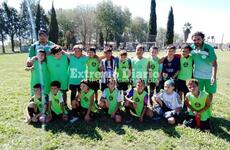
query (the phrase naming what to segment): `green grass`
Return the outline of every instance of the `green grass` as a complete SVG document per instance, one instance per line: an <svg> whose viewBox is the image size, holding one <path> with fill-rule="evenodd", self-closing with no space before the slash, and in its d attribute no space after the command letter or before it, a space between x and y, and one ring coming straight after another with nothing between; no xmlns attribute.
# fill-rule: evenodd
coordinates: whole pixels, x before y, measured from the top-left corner
<svg viewBox="0 0 230 150"><path fill-rule="evenodd" d="M223 150L230 149L230 94L230 81L229 77L230 69L230 52L218 52L218 92L215 94L213 102L213 116L211 119L211 123L213 131L212 133L202 133L195 129L183 128L179 125L175 126L170 126L163 122L157 123L148 120L141 124L137 123L133 123L129 125L119 124L115 124L111 120L98 117L92 123L88 124L84 122L79 122L75 124L70 124L57 121L49 124L45 131L38 125L29 125L24 123L25 115L25 108L29 99L29 86L30 74L24 70L24 67L27 55L25 54L14 54L0 55L0 76L1 74L0 83L0 149L53 149L137 149L225 149Z"/></svg>

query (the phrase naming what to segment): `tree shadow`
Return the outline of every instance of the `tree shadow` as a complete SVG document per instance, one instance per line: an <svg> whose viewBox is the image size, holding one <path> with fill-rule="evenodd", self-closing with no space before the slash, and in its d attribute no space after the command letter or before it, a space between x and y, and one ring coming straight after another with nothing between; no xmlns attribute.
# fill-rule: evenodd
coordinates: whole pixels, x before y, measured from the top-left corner
<svg viewBox="0 0 230 150"><path fill-rule="evenodd" d="M210 121L211 127L211 134L215 135L215 136L223 139L227 141L228 142L230 142L230 121L223 118L215 117L211 117Z"/></svg>

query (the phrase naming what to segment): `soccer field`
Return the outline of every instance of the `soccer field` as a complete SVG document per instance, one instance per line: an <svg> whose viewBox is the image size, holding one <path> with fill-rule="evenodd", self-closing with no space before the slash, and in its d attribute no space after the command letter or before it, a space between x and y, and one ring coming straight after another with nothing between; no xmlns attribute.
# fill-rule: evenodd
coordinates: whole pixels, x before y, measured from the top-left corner
<svg viewBox="0 0 230 150"><path fill-rule="evenodd" d="M195 129L184 128L179 125L175 126L171 126L162 121L158 123L150 120L147 120L142 123L132 122L134 123L128 125L122 124L116 124L111 120L104 117L99 118L88 124L82 121L73 124L57 121L51 123L47 125L46 130L44 130L38 125L29 125L24 123L25 117L25 109L29 99L29 87L30 73L24 70L25 62L27 58L27 54L12 54L0 55L0 125L0 149L48 149L46 150L60 149L142 149L221 149L225 150L230 148L230 52L223 52L217 49L218 65L218 73L217 77L218 87L218 91L214 96L212 108L213 108L213 116L211 119L211 126L213 131L210 133L202 133ZM165 55L161 51L160 56ZM129 53L129 55L134 55L134 53Z"/></svg>

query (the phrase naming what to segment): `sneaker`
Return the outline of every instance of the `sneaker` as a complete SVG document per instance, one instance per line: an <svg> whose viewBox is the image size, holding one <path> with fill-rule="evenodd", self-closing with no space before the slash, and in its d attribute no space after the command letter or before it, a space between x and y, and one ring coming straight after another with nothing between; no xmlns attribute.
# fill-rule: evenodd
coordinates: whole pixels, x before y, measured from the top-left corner
<svg viewBox="0 0 230 150"><path fill-rule="evenodd" d="M70 121L70 123L73 123L79 119L78 117L73 117Z"/></svg>

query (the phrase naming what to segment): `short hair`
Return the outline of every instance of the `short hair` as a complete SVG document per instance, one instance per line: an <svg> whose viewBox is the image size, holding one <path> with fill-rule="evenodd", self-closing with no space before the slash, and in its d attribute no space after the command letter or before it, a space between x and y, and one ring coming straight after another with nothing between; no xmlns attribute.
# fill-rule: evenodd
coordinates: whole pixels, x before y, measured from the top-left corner
<svg viewBox="0 0 230 150"><path fill-rule="evenodd" d="M58 81L53 81L53 83L52 81L50 85L53 87L61 88L59 87L61 87L61 83Z"/></svg>
<svg viewBox="0 0 230 150"><path fill-rule="evenodd" d="M186 43L184 43L181 47L181 49L187 49L185 48L189 49L190 52L192 49L190 45Z"/></svg>
<svg viewBox="0 0 230 150"><path fill-rule="evenodd" d="M142 44L138 44L136 47L136 50L141 49L139 48L143 49L144 52L144 46Z"/></svg>
<svg viewBox="0 0 230 150"><path fill-rule="evenodd" d="M198 31L196 32L192 35L192 39L194 36L200 36L203 40L205 38L205 34L202 32Z"/></svg>
<svg viewBox="0 0 230 150"><path fill-rule="evenodd" d="M89 48L88 51L92 51L92 52L96 53L96 47L93 46Z"/></svg>
<svg viewBox="0 0 230 150"><path fill-rule="evenodd" d="M139 78L140 79L137 79L136 83L139 82L143 83L144 87L145 85L145 81L143 79Z"/></svg>
<svg viewBox="0 0 230 150"><path fill-rule="evenodd" d="M167 49L171 49L176 50L176 47L172 44L171 44L167 46Z"/></svg>
<svg viewBox="0 0 230 150"><path fill-rule="evenodd" d="M79 49L81 51L85 50L84 49L84 46L81 44L76 44L78 45L74 45L72 49L72 50Z"/></svg>
<svg viewBox="0 0 230 150"><path fill-rule="evenodd" d="M46 51L43 49L38 49L38 53L41 53L46 54Z"/></svg>
<svg viewBox="0 0 230 150"><path fill-rule="evenodd" d="M39 83L35 84L33 87L34 89L37 88L41 89L42 87L43 86Z"/></svg>
<svg viewBox="0 0 230 150"><path fill-rule="evenodd" d="M82 80L80 84L80 85L83 84L87 85L89 88L89 81L87 80Z"/></svg>
<svg viewBox="0 0 230 150"><path fill-rule="evenodd" d="M123 55L127 56L127 51L123 50L121 50L119 54L121 56L125 56Z"/></svg>
<svg viewBox="0 0 230 150"><path fill-rule="evenodd" d="M149 50L150 52L154 50L159 51L158 49L159 48L155 46L151 46Z"/></svg>
<svg viewBox="0 0 230 150"><path fill-rule="evenodd" d="M55 55L57 53L61 51L62 49L60 46L56 45L52 47L51 50L51 54Z"/></svg>
<svg viewBox="0 0 230 150"><path fill-rule="evenodd" d="M190 79L186 80L186 85L188 85L192 83L197 84L195 85L199 86L199 83L197 79Z"/></svg>
<svg viewBox="0 0 230 150"><path fill-rule="evenodd" d="M115 84L115 79L111 77L112 78L108 78L106 81L106 84L110 84L108 83L114 82Z"/></svg>

